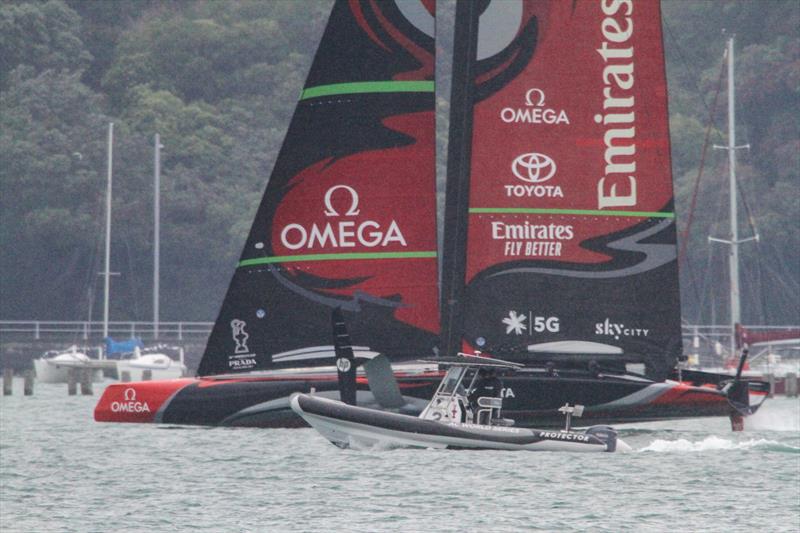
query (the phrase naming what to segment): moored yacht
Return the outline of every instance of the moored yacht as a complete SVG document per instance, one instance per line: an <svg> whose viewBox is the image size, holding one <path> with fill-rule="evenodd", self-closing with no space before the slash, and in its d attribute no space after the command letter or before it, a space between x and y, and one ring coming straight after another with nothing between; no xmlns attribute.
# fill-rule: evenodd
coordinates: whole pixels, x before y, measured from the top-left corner
<svg viewBox="0 0 800 533"><path fill-rule="evenodd" d="M33 363L37 381L44 383L67 383L69 378L69 371L72 369L90 369L93 381L98 382L102 380L103 376L103 372L98 360L90 358L84 351L80 351L75 344L66 350L60 351L56 350L47 352L40 358L34 359Z"/></svg>

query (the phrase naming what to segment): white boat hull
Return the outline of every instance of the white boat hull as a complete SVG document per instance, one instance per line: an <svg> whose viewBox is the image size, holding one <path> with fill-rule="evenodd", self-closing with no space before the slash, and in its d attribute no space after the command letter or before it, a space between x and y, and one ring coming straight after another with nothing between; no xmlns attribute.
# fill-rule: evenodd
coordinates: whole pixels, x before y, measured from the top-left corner
<svg viewBox="0 0 800 533"><path fill-rule="evenodd" d="M149 379L158 380L176 379L184 376L187 370L185 366L181 363L168 358L164 361L160 362L151 360L146 355L139 359L123 360L117 361L117 375L119 379L123 379L123 371L130 377L130 381L144 381L146 371L149 371Z"/></svg>
<svg viewBox="0 0 800 533"><path fill-rule="evenodd" d="M338 401L301 394L294 394L290 401L291 408L332 443L343 448L351 447L372 446L389 449L414 447L421 448L487 449L506 450L592 452L602 452L629 449L624 443L615 439L616 447L603 442L594 435L498 426L457 423L442 423L410 416L347 405Z"/></svg>
<svg viewBox="0 0 800 533"><path fill-rule="evenodd" d="M33 361L37 381L40 383L67 383L69 379L69 370L74 368L81 369L90 367L80 362L67 362L63 363L54 361L51 359L40 358ZM98 382L102 381L103 377L102 369L92 368L92 382Z"/></svg>

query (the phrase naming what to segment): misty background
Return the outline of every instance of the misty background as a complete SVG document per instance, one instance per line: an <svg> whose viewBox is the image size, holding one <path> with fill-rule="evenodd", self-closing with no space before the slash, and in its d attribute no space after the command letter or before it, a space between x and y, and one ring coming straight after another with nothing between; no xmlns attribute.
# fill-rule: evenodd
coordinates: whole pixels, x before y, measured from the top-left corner
<svg viewBox="0 0 800 533"><path fill-rule="evenodd" d="M331 0L215 1L116 0L43 1L0 4L0 320L84 320L101 316L105 200L107 122L115 122L112 268L111 319L146 321L152 320L153 186L153 134L161 135L161 320L214 321L269 176L330 9ZM708 242L708 237L729 238L727 153L710 145L727 143L727 98L723 52L727 38L735 33L737 144L749 144L751 149L738 151L740 239L758 233L761 240L740 245L743 323L783 325L800 324L800 2L733 0L697 1L665 0L662 4L669 96L673 172L680 242L683 316L690 323L721 324L728 323L728 246ZM440 206L443 194L454 1L438 0L439 61L437 75ZM684 236L696 187L691 230ZM709 147L702 158L707 131Z"/></svg>

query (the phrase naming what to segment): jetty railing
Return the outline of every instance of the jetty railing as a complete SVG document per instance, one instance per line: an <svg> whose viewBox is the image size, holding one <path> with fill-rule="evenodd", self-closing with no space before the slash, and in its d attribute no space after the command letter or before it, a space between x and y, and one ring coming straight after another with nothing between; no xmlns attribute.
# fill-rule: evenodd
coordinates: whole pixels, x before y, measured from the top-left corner
<svg viewBox="0 0 800 533"><path fill-rule="evenodd" d="M0 320L0 337L5 337L12 333L17 340L37 340L58 337L68 337L85 340L101 338L104 324L99 321L78 321ZM214 322L190 321L159 322L157 328L155 322L139 321L111 321L109 325L109 335L116 338L140 337L144 340L203 340L209 336ZM699 325L683 324L682 329L685 348L689 349L694 344L701 342L706 345L719 342L726 349L733 331L730 325ZM798 329L797 325L777 326L745 325L744 328L755 331Z"/></svg>
<svg viewBox="0 0 800 533"><path fill-rule="evenodd" d="M102 338L103 323L99 321L47 321L31 320L27 321L13 320L0 320L0 337L7 339L12 336L18 340L41 340L51 338L67 338L86 340ZM116 338L140 337L144 340L202 340L208 337L213 326L213 322L192 322L188 321L168 322L159 322L157 328L155 322L135 321L113 321L108 324L109 336Z"/></svg>

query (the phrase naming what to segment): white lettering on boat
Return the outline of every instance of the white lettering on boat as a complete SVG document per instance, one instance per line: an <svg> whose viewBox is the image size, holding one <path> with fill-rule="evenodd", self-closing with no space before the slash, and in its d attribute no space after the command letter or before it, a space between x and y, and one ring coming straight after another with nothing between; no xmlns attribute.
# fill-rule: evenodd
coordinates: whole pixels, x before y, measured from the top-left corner
<svg viewBox="0 0 800 533"><path fill-rule="evenodd" d="M385 247L393 243L397 243L402 246L407 246L407 242L396 221L392 220L387 227L374 220L366 220L359 222L352 220L340 220L323 224L313 223L308 227L298 223L290 223L283 228L280 235L281 242L288 250L336 248L352 248L359 246L370 248L379 247ZM344 212L343 217L353 217L359 214L359 196L356 190L346 185L335 185L326 192L324 199L325 207L324 214L328 217L336 217L343 216L332 206L332 198L335 191L340 190L348 192L350 196L349 208Z"/></svg>
<svg viewBox="0 0 800 533"><path fill-rule="evenodd" d="M136 390L133 388L127 388L123 395L123 401L113 401L110 406L112 412L117 413L121 412L124 413L150 413L151 411L147 402L137 401L136 398Z"/></svg>
<svg viewBox="0 0 800 533"><path fill-rule="evenodd" d="M542 438L552 440L574 441L581 442L589 442L590 440L588 436L579 434L563 432L540 432L539 436Z"/></svg>
<svg viewBox="0 0 800 533"><path fill-rule="evenodd" d="M647 337L649 334L649 329L632 327L626 325L622 323L613 323L608 318L603 322L595 324L595 335L611 336L618 340L622 337Z"/></svg>
<svg viewBox="0 0 800 533"><path fill-rule="evenodd" d="M478 424L468 423L451 422L449 425L459 428L486 430L497 432L512 433L520 433L520 429L511 427L503 426L491 426Z"/></svg>
<svg viewBox="0 0 800 533"><path fill-rule="evenodd" d="M554 109L545 106L545 95L544 91L538 88L531 88L526 92L525 101L525 107L505 107L500 110L500 119L505 123L517 123L557 125L560 124L570 124L569 118L563 109Z"/></svg>
<svg viewBox="0 0 800 533"><path fill-rule="evenodd" d="M572 240L574 236L573 226L569 225L549 224L532 224L526 221L519 224L510 224L500 221L491 221L492 240L504 241L504 256L509 257L523 256L530 257L557 257L562 255L562 241Z"/></svg>
<svg viewBox="0 0 800 533"><path fill-rule="evenodd" d="M603 0L602 11L606 15L601 24L602 34L605 39L597 51L603 59L603 113L594 116L595 123L606 126L604 141L605 146L604 157L606 165L604 175L597 183L598 209L636 206L637 199L636 158L634 95L634 46L626 45L633 35L634 25L631 16L633 9L633 0ZM625 7L624 16L619 12Z"/></svg>

